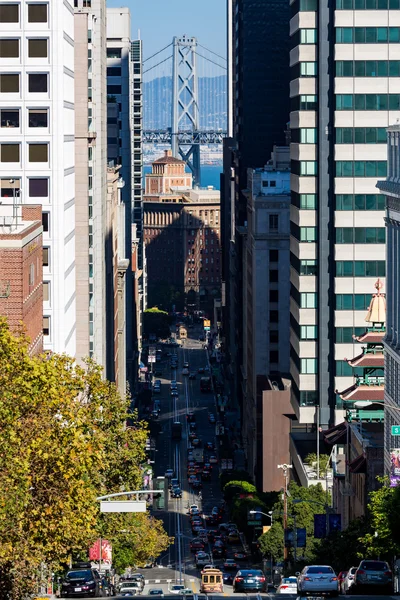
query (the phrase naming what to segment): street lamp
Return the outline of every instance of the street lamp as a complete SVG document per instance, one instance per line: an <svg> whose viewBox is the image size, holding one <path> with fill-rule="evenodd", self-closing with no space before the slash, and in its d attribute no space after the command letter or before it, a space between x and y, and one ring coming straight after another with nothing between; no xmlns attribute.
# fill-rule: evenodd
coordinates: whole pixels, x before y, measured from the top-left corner
<svg viewBox="0 0 400 600"><path fill-rule="evenodd" d="M269 518L270 518L271 522L271 526L272 526L273 520L273 511L270 511L267 513L261 511L255 510L251 510L250 509L249 514L261 514Z"/></svg>

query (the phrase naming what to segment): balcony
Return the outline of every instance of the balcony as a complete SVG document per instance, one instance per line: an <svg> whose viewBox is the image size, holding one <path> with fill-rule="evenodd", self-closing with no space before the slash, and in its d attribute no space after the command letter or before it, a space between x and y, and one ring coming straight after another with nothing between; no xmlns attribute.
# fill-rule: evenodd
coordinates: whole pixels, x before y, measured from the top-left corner
<svg viewBox="0 0 400 600"><path fill-rule="evenodd" d="M329 467L323 477L318 477L317 468L304 463L304 460L308 454L316 452L316 433L297 433L292 432L290 435L290 454L292 462L301 486L309 488L320 483L324 490L332 488L333 482L333 471ZM330 454L331 449L325 450L324 444L321 440L320 447L320 454Z"/></svg>

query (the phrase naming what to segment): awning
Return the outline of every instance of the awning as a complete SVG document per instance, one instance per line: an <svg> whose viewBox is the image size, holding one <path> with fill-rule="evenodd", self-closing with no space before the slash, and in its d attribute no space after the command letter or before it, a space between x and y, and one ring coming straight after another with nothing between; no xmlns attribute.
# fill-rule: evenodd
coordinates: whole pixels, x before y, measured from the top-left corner
<svg viewBox="0 0 400 600"><path fill-rule="evenodd" d="M362 454L349 463L349 469L351 473L366 473L366 464L367 462L365 456Z"/></svg>
<svg viewBox="0 0 400 600"><path fill-rule="evenodd" d="M338 443L345 443L346 439L347 426L345 422L343 422L323 432L325 442L333 446Z"/></svg>

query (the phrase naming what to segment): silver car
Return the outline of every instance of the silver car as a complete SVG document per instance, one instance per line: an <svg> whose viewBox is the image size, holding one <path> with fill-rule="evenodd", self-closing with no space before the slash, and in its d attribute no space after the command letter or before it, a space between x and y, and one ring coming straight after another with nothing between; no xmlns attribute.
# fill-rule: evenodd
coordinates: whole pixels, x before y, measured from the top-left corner
<svg viewBox="0 0 400 600"><path fill-rule="evenodd" d="M374 560L363 560L358 567L355 574L352 590L355 594L363 593L370 593L374 589L381 590L388 594L393 594L393 577L392 572L388 563L384 561Z"/></svg>
<svg viewBox="0 0 400 600"><path fill-rule="evenodd" d="M347 595L351 593L350 587L351 589L352 585L353 587L355 574L357 570L357 567L351 567L348 571L346 576L343 580L341 584L341 589L342 593Z"/></svg>
<svg viewBox="0 0 400 600"><path fill-rule="evenodd" d="M298 593L306 595L309 594L328 594L335 597L339 595L339 585L338 578L332 567L324 565L312 565L310 566L306 566L298 576L298 584L297 582Z"/></svg>

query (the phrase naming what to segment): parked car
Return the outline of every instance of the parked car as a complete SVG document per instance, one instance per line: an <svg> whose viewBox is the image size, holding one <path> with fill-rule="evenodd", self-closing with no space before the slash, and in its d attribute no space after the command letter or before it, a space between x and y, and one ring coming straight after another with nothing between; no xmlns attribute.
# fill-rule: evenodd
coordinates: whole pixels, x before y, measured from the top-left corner
<svg viewBox="0 0 400 600"><path fill-rule="evenodd" d="M276 591L276 594L287 594L285 593L296 594L297 592L297 577L295 576L290 576L292 577L283 578L281 582Z"/></svg>
<svg viewBox="0 0 400 600"><path fill-rule="evenodd" d="M304 567L298 578L298 593L301 594L313 593L316 595L323 593L329 594L335 597L339 595L339 586L338 577L331 566L323 565L312 565Z"/></svg>
<svg viewBox="0 0 400 600"><path fill-rule="evenodd" d="M354 580L355 574L357 570L357 567L351 567L347 573L344 579L342 580L340 588L342 593L346 595L347 595L351 593L351 589L354 584Z"/></svg>
<svg viewBox="0 0 400 600"><path fill-rule="evenodd" d="M352 592L358 594L365 590L366 593L375 590L383 589L381 590L388 594L393 594L393 575L388 563L384 561L374 560L362 560L356 571L352 588Z"/></svg>
<svg viewBox="0 0 400 600"><path fill-rule="evenodd" d="M251 569L240 569L236 575L233 581L233 592L246 592L250 591L259 592L267 592L267 584L265 576L261 570Z"/></svg>

